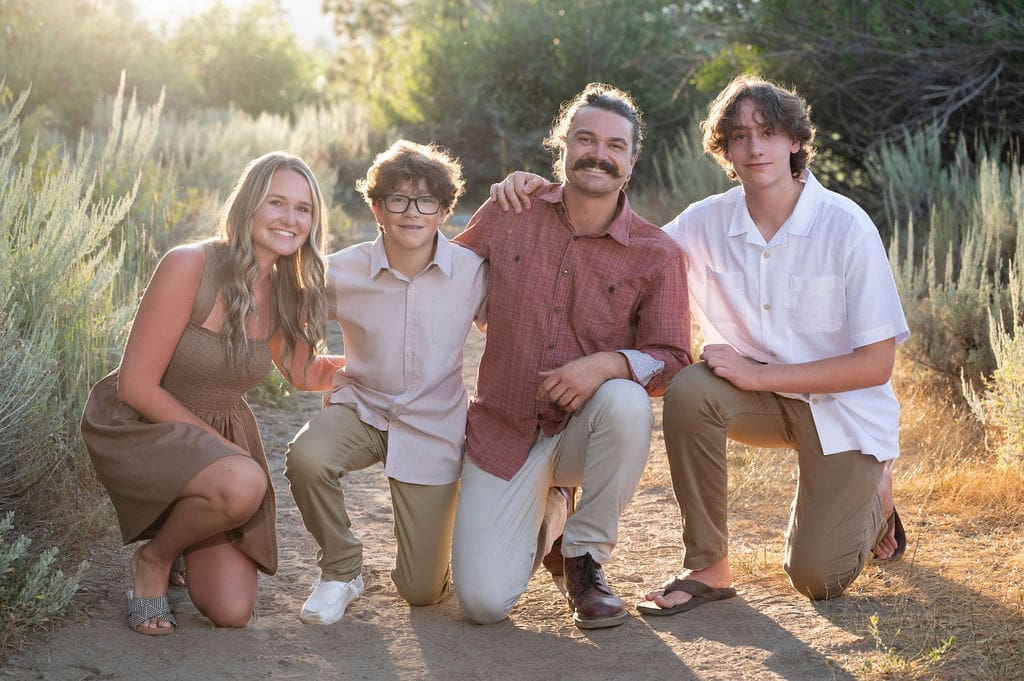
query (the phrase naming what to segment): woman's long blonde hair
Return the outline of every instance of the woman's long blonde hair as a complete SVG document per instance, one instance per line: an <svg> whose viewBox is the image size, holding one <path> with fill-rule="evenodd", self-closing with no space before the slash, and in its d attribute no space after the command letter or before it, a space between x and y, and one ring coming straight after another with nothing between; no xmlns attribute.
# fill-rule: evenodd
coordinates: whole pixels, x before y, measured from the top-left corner
<svg viewBox="0 0 1024 681"><path fill-rule="evenodd" d="M229 247L221 279L221 287L227 310L221 336L227 356L237 358L250 346L246 330L246 317L255 306L253 290L258 273L258 265L252 241L252 217L267 195L273 175L277 170L286 169L298 172L307 179L313 199L311 231L305 243L295 254L278 258L271 275L271 289L273 293L274 325L282 331L284 342L281 364L287 367L287 360L300 342L309 348L310 361L321 348L325 333L325 312L326 261L323 254L327 240L327 210L316 178L306 163L295 155L282 151L274 151L252 160L245 168L222 209L218 221L222 239Z"/></svg>

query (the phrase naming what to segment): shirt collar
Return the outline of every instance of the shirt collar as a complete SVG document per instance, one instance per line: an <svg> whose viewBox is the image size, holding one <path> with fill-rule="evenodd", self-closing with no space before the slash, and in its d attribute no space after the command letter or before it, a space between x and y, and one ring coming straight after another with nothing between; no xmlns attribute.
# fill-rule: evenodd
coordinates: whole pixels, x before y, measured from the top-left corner
<svg viewBox="0 0 1024 681"><path fill-rule="evenodd" d="M434 256L425 269L435 266L447 277L452 278L453 256L453 246L439 229ZM382 270L390 270L389 262L385 251L383 234L379 234L371 246L370 255L370 278L376 278Z"/></svg>
<svg viewBox="0 0 1024 681"><path fill-rule="evenodd" d="M605 233L619 243L625 246L629 246L630 238L630 228L632 224L632 212L625 192L620 189L618 195L618 201L615 215ZM536 198L554 205L561 205L561 211L565 211L564 198L564 184L551 184L539 194Z"/></svg>
<svg viewBox="0 0 1024 681"><path fill-rule="evenodd" d="M804 182L804 187L793 211L782 226L776 236L783 235L807 236L814 224L814 217L825 190L810 171L805 169L799 181ZM736 207L728 232L729 236L749 236L748 241L764 242L751 218L743 197L742 186L734 189L736 200Z"/></svg>

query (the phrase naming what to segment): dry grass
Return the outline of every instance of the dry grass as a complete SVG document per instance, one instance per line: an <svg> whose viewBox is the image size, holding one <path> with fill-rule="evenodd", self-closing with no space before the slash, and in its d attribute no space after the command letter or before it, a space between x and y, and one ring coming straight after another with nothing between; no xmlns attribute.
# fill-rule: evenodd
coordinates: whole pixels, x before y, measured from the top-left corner
<svg viewBox="0 0 1024 681"><path fill-rule="evenodd" d="M844 598L819 604L818 610L834 624L874 642L874 651L866 656L853 650L834 656L838 663L861 678L1020 679L1024 673L1024 500L1024 472L996 466L985 449L984 434L952 386L903 359L893 380L902 405L902 455L894 467L897 503L908 532L909 546L903 561L889 565L869 565ZM730 445L730 525L732 565L737 582L778 593L793 592L781 567L784 530L796 481L796 457L789 451L754 449ZM640 486L671 485L667 465L650 467ZM664 451L660 431L653 451Z"/></svg>

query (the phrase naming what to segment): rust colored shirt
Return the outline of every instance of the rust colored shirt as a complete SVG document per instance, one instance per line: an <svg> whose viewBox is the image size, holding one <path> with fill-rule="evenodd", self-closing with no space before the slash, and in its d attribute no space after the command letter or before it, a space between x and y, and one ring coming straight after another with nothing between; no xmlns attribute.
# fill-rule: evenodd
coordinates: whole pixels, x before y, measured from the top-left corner
<svg viewBox="0 0 1024 681"><path fill-rule="evenodd" d="M470 403L467 430L467 455L482 469L508 480L523 466L539 427L549 436L565 428L570 416L558 404L535 397L542 381L538 373L600 351L637 350L664 364L649 380L640 379L650 394L659 394L681 368L689 363L690 326L683 251L665 232L631 211L625 194L621 192L616 216L604 234L578 235L566 214L562 185L556 184L536 191L532 209L523 213L503 212L493 200L484 204L471 219L465 231L454 239L490 261L490 283L486 345L479 369L477 391Z"/></svg>

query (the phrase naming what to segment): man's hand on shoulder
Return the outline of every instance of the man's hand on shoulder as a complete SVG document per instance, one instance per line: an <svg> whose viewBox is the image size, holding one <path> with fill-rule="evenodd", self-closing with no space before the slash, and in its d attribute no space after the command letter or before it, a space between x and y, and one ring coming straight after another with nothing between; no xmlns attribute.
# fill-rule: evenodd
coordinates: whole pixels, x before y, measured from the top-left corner
<svg viewBox="0 0 1024 681"><path fill-rule="evenodd" d="M547 183L546 179L541 176L523 171L513 171L503 181L492 184L490 190L490 197L497 202L502 210L507 212L511 208L516 214L521 213L524 209L529 210L532 204L529 199L530 194Z"/></svg>
<svg viewBox="0 0 1024 681"><path fill-rule="evenodd" d="M714 374L728 381L736 387L742 390L764 390L760 386L759 379L762 365L742 355L732 346L724 344L711 344L704 347L701 357Z"/></svg>
<svg viewBox="0 0 1024 681"><path fill-rule="evenodd" d="M543 381L537 393L537 399L549 399L560 406L567 412L571 413L580 409L606 380L613 378L627 378L631 376L626 358L619 352L600 352L578 358L552 370L538 372Z"/></svg>

